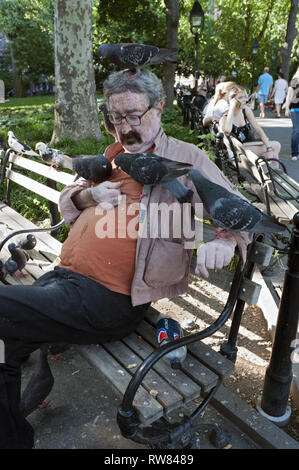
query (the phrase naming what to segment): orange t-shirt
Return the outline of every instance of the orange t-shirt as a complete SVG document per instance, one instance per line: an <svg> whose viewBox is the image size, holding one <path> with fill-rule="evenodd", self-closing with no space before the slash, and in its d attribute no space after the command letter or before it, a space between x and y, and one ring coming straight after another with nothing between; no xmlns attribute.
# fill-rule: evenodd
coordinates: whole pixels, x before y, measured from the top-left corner
<svg viewBox="0 0 299 470"><path fill-rule="evenodd" d="M116 182L122 181L120 189L122 195L126 195L125 201L112 209L106 211L99 206L93 206L84 210L71 229L68 237L63 245L60 257L61 261L60 266L86 276L98 282L113 291L127 295L131 295L131 285L135 270L135 257L139 220L139 201L138 197L142 192L143 186L134 180L126 173L112 163L113 169L109 181ZM123 147L118 143L114 143L107 149L105 156L111 161L120 153L124 151Z"/></svg>

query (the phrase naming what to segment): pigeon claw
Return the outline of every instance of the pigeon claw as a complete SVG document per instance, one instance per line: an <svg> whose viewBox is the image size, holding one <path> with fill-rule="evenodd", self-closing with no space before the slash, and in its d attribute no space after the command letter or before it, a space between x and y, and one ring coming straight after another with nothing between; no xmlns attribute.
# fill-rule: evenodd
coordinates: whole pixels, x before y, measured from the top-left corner
<svg viewBox="0 0 299 470"><path fill-rule="evenodd" d="M23 273L21 270L19 274L15 274L15 276L17 279L27 277L28 275L27 273Z"/></svg>
<svg viewBox="0 0 299 470"><path fill-rule="evenodd" d="M43 401L43 403L37 407L41 409L46 408L50 406L50 400L48 401Z"/></svg>

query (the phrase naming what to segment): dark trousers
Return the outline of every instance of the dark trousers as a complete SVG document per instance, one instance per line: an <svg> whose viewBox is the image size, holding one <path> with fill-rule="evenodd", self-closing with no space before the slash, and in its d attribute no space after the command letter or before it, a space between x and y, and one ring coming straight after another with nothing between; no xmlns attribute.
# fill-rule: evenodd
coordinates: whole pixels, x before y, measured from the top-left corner
<svg viewBox="0 0 299 470"><path fill-rule="evenodd" d="M94 281L86 277L61 268L57 267L53 271L45 274L31 286L0 286L0 338L5 344L5 362L0 364L0 449L11 449L32 448L34 444L33 435L33 430L20 411L21 365L31 352L37 349L44 343L66 342L72 344L100 344L122 338L133 331L144 316L149 304L133 307L129 296L113 292Z"/></svg>

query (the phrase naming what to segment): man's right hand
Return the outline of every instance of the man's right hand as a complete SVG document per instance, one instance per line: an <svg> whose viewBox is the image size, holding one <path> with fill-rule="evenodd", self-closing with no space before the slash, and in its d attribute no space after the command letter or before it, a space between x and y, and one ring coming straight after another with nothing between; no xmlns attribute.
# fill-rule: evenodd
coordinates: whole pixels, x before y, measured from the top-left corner
<svg viewBox="0 0 299 470"><path fill-rule="evenodd" d="M119 204L119 200L121 195L120 187L122 183L120 182L115 182L106 181L88 189L94 201L99 204L103 203L103 204L107 203L111 205L116 206Z"/></svg>

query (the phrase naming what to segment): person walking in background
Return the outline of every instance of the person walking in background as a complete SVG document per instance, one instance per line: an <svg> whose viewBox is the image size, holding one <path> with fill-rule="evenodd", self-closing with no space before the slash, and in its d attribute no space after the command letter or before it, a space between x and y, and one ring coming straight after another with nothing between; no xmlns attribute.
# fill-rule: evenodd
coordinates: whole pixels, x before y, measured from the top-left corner
<svg viewBox="0 0 299 470"><path fill-rule="evenodd" d="M285 116L287 117L291 117L293 126L291 142L291 160L296 161L298 158L299 136L299 66L297 70L290 83L289 86L286 99Z"/></svg>
<svg viewBox="0 0 299 470"><path fill-rule="evenodd" d="M275 82L274 84L274 88L271 97L271 99L274 95L274 101L276 113L276 117L280 119L280 112L282 104L283 104L287 94L288 88L288 84L287 80L284 79L284 75L280 72L278 74L278 78Z"/></svg>
<svg viewBox="0 0 299 470"><path fill-rule="evenodd" d="M260 118L264 118L265 116L265 104L266 104L268 100L268 96L271 95L273 83L273 78L269 73L269 68L265 66L263 74L259 76L257 88L256 88L255 92L257 95L259 103L260 109Z"/></svg>

